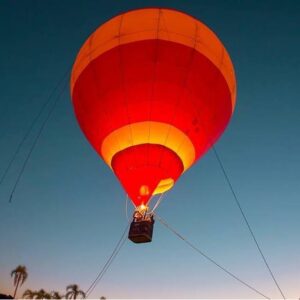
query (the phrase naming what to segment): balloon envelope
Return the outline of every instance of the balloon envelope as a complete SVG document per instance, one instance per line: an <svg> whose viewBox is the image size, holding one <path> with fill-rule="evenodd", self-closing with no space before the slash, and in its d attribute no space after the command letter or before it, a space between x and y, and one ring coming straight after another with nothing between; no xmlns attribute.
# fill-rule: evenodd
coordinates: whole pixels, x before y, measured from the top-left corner
<svg viewBox="0 0 300 300"><path fill-rule="evenodd" d="M236 84L233 66L226 50L214 33L205 25L191 16L175 10L158 8L148 8L130 11L116 16L98 28L86 41L79 52L73 67L71 79L71 94L76 115L81 128L91 144L116 175L124 188L135 205L147 204L152 195L164 192L171 188L182 173L195 163L223 133L232 115L235 104Z"/></svg>

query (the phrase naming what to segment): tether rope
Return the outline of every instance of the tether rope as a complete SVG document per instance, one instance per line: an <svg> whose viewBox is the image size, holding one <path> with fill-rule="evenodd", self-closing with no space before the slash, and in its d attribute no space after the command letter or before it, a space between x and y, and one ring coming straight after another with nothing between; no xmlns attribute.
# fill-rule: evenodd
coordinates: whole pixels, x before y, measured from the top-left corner
<svg viewBox="0 0 300 300"><path fill-rule="evenodd" d="M158 199L151 212L151 213L155 213L154 212L160 204L162 201L164 197L165 193L164 193L160 194L160 195Z"/></svg>
<svg viewBox="0 0 300 300"><path fill-rule="evenodd" d="M61 97L67 87L68 81L67 79L66 82L56 98L54 102L42 124L36 136L23 164L13 187L9 198L9 201L11 204L13 196L22 176L24 172L28 162L43 131L56 106L58 102L62 97Z"/></svg>
<svg viewBox="0 0 300 300"><path fill-rule="evenodd" d="M3 182L7 175L7 174L15 160L21 149L23 145L29 136L37 122L48 105L51 101L55 93L61 84L69 73L70 68L68 68L68 70L64 73L63 77L62 77L51 91L47 99L44 103L31 123L28 129L19 143L11 159L10 159L8 164L0 180L0 187Z"/></svg>
<svg viewBox="0 0 300 300"><path fill-rule="evenodd" d="M262 293L252 286L241 279L226 268L221 265L202 251L197 247L180 234L174 229L165 221L160 217L156 214L156 217L162 225L163 225L189 246L206 259L222 270L230 276L256 293L262 296L266 299L271 299L271 298Z"/></svg>
<svg viewBox="0 0 300 300"><path fill-rule="evenodd" d="M87 298L101 280L108 269L109 268L121 249L124 244L126 240L128 228L130 224L129 222L126 226L126 227L115 247L113 251L108 259L94 280L86 291L85 293Z"/></svg>
<svg viewBox="0 0 300 300"><path fill-rule="evenodd" d="M283 299L287 299L286 298L275 277L267 261L265 256L262 251L260 246L256 238L249 222L245 214L236 194L222 162L214 145L213 144L212 148L216 158L219 164L223 174L225 178L230 189L236 204L238 206L239 210L240 211L248 229L251 235L260 254L269 272Z"/></svg>
<svg viewBox="0 0 300 300"><path fill-rule="evenodd" d="M128 211L128 195L126 195L125 206L125 212L127 221L129 222Z"/></svg>

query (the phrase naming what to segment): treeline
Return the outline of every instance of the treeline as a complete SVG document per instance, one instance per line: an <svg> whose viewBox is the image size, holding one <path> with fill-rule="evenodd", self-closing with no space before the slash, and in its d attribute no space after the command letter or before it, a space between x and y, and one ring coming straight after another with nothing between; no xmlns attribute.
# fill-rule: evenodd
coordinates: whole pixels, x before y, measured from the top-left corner
<svg viewBox="0 0 300 300"><path fill-rule="evenodd" d="M80 298L84 299L86 296L85 292L81 290L77 284L71 284L66 287L65 293L61 293L57 291L48 292L43 289L35 290L28 289L23 293L22 298L29 299L76 299ZM28 272L25 266L20 265L11 271L11 277L13 278L13 282L15 289L14 288L13 298L16 298L19 287L24 284L24 283L28 277ZM102 296L100 299L104 300L106 298Z"/></svg>

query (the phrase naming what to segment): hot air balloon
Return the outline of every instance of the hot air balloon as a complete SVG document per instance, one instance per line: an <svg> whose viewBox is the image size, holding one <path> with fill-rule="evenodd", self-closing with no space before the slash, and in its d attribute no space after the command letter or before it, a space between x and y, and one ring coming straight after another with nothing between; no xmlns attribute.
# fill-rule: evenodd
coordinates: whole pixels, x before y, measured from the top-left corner
<svg viewBox="0 0 300 300"><path fill-rule="evenodd" d="M119 180L135 207L135 212L129 235L134 242L151 242L154 219L148 212L148 205L152 196L166 192L173 187L178 178L194 164L216 142L227 126L234 110L236 93L236 84L233 65L225 48L215 34L205 25L193 17L177 10L162 8L147 8L129 11L116 16L103 24L85 41L76 58L71 75L71 95L75 113L80 126L88 140Z"/></svg>

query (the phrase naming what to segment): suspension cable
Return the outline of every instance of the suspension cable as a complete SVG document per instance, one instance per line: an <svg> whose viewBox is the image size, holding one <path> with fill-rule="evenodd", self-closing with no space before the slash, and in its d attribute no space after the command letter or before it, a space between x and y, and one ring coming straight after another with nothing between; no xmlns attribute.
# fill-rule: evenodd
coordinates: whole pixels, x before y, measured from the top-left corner
<svg viewBox="0 0 300 300"><path fill-rule="evenodd" d="M7 175L10 169L21 149L23 145L29 136L33 129L35 125L41 116L44 111L51 101L55 93L58 89L61 84L65 79L69 72L70 68L68 68L68 69L52 90L49 95L45 102L44 102L42 106L33 120L28 129L19 143L16 149L5 170L1 177L0 182L0 187Z"/></svg>
<svg viewBox="0 0 300 300"><path fill-rule="evenodd" d="M11 203L15 191L24 172L28 162L35 147L43 131L56 106L58 102L58 101L63 98L61 97L67 87L68 81L67 79L66 81L48 112L48 113L46 117L42 123L40 128L37 134L29 151L23 164L15 182L13 187L9 198L9 202Z"/></svg>
<svg viewBox="0 0 300 300"><path fill-rule="evenodd" d="M257 239L256 238L254 233L241 205L231 183L224 166L216 149L215 146L212 146L213 151L221 169L223 174L230 189L236 204L237 205L240 212L252 237L259 252L269 272L283 299L287 299L286 298L275 277L266 259L265 255L264 255L260 246Z"/></svg>
<svg viewBox="0 0 300 300"><path fill-rule="evenodd" d="M130 223L129 222L126 226L126 227L115 247L113 251L108 259L94 280L86 291L85 294L86 296L84 297L88 297L90 294L101 280L106 272L113 262L116 257L120 251L126 240L128 228L129 228Z"/></svg>
<svg viewBox="0 0 300 300"><path fill-rule="evenodd" d="M156 212L155 211L162 201L164 197L165 193L162 193L159 197L151 212L152 213Z"/></svg>
<svg viewBox="0 0 300 300"><path fill-rule="evenodd" d="M128 194L126 194L125 207L125 211L127 222L129 222L130 218L129 220L128 211L128 204L129 200L128 202L129 198Z"/></svg>
<svg viewBox="0 0 300 300"><path fill-rule="evenodd" d="M252 286L241 279L226 268L221 265L202 251L200 249L190 242L185 237L180 234L173 228L164 220L159 216L156 213L156 217L162 225L163 225L189 246L206 259L222 270L230 276L256 293L262 296L266 299L271 299L271 298L262 293Z"/></svg>

